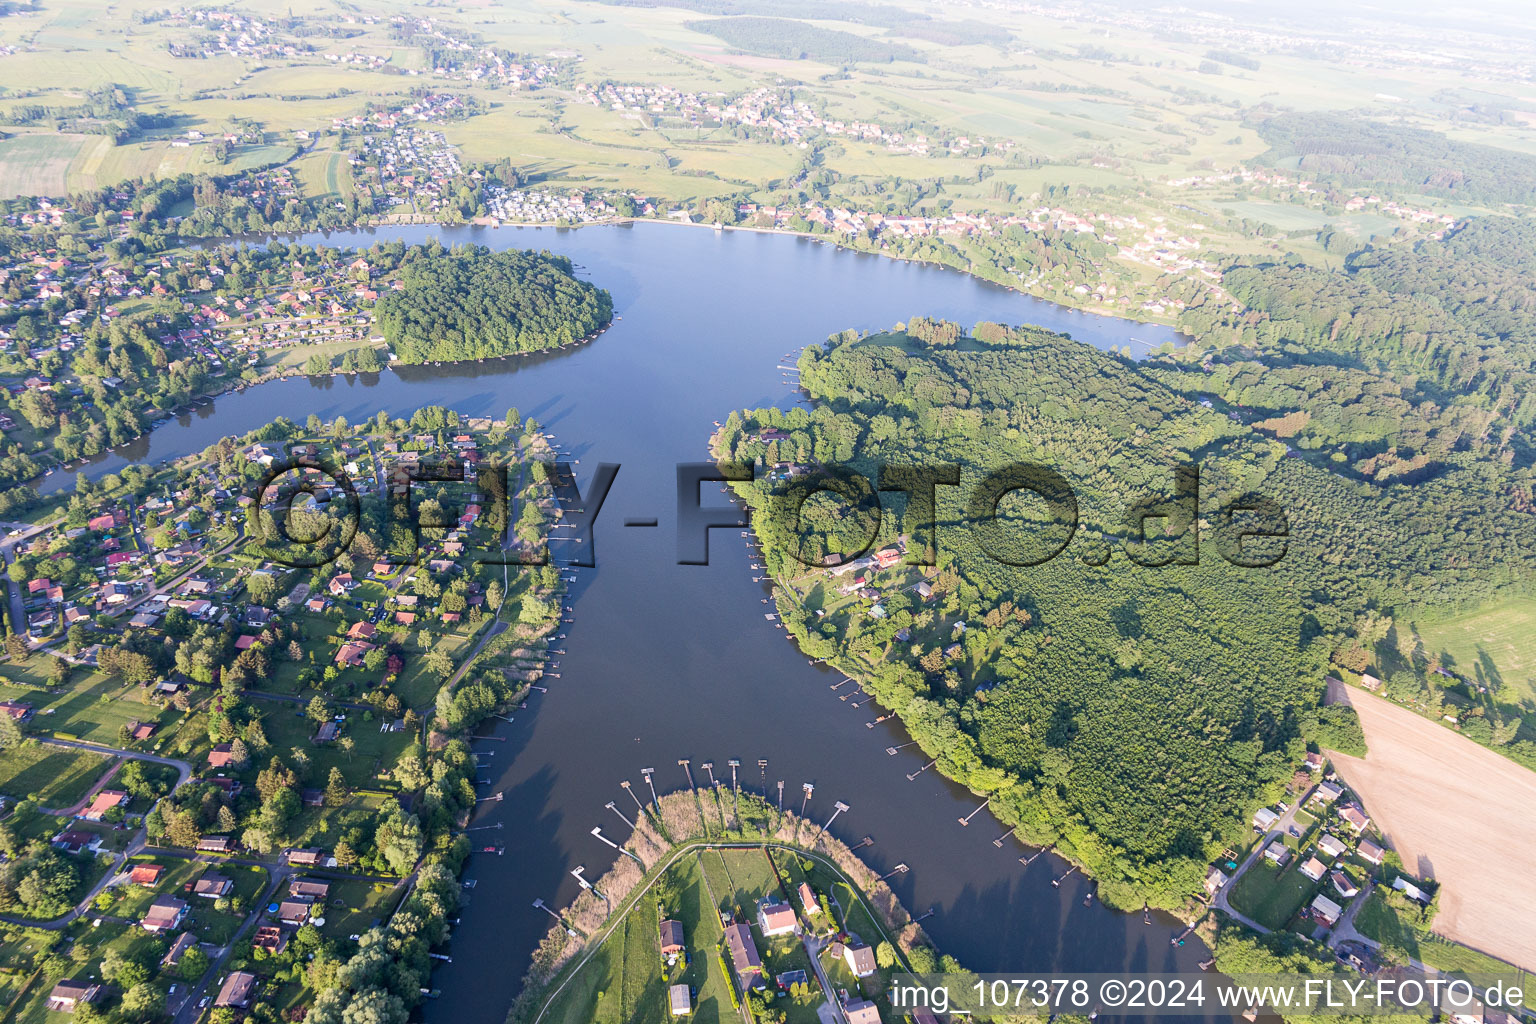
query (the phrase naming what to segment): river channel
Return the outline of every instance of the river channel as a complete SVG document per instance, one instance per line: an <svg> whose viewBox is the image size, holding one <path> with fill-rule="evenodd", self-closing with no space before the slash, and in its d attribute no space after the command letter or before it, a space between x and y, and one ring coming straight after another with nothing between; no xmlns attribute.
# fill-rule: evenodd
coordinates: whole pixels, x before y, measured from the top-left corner
<svg viewBox="0 0 1536 1024"><path fill-rule="evenodd" d="M618 784L627 779L643 792L641 768L654 767L658 789L679 789L686 781L677 760L742 760L742 786L760 788L759 758L767 759L766 782L786 781L786 802L798 808L802 782L815 784L807 816L825 820L838 800L850 805L831 830L845 840L875 839L861 854L878 873L909 865L889 882L915 915L935 908L923 925L942 949L980 971L1193 970L1204 948L1169 944L1181 926L1167 916L1125 915L1083 903L1086 884L1079 874L1053 888L1063 862L1046 855L1023 867L1018 842L992 843L1003 830L985 811L960 828L979 800L930 771L907 779L925 760L914 746L890 757L885 749L907 739L895 722L866 729L875 705L854 710L828 688L839 677L812 665L764 615L765 584L753 582L749 554L736 530L712 530L709 566L676 565L675 465L704 459L713 424L734 409L794 403L799 397L782 370L800 349L844 328L877 330L914 316L1038 324L1097 346L1145 350L1179 338L1171 329L1079 313L946 270L844 251L804 238L643 223L569 230L408 227L307 236L298 241L364 247L379 239L473 241L497 247L545 248L572 257L582 275L611 291L620 322L586 346L536 357L317 380L288 378L227 395L88 465L89 476L197 451L224 435L243 433L277 416L366 419L382 409L396 416L436 403L469 415L503 415L510 406L538 420L573 459L584 491L599 461L621 465L595 530L596 567L578 571L557 679L484 744L500 803L483 804L474 825L504 823L505 856L474 855L464 873L477 882L451 945L453 960L433 973L442 996L424 1007L427 1022L500 1023L549 919L532 901L566 904L578 891L572 867L598 877L615 858L589 831L625 832L606 802L632 804ZM624 528L626 518L655 518L658 528ZM47 490L72 483L72 473L46 479Z"/></svg>

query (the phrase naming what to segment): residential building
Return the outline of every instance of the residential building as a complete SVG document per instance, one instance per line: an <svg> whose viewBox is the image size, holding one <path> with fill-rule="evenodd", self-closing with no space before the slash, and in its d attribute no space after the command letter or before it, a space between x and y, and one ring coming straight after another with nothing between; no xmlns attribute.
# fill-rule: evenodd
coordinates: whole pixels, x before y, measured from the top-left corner
<svg viewBox="0 0 1536 1024"><path fill-rule="evenodd" d="M1332 927L1337 921L1342 911L1340 906L1325 896L1319 894L1312 902L1311 907L1314 917L1327 927Z"/></svg>
<svg viewBox="0 0 1536 1024"><path fill-rule="evenodd" d="M94 1003L100 995L101 985L93 982L67 979L58 982L51 991L47 1001L47 1009L54 1012L73 1013L81 1005Z"/></svg>
<svg viewBox="0 0 1536 1024"><path fill-rule="evenodd" d="M843 946L843 958L854 975L861 978L874 974L877 968L874 952L872 948L856 939Z"/></svg>
<svg viewBox="0 0 1536 1024"><path fill-rule="evenodd" d="M881 1024L881 1019L874 1003L866 1000L856 1000L843 1004L843 1012L848 1024Z"/></svg>
<svg viewBox="0 0 1536 1024"><path fill-rule="evenodd" d="M749 927L745 924L735 923L725 929L725 939L735 971L743 981L762 972L762 961L753 941Z"/></svg>
<svg viewBox="0 0 1536 1024"><path fill-rule="evenodd" d="M1298 871L1312 881L1319 881L1327 871L1327 865L1315 856L1310 856L1299 866Z"/></svg>
<svg viewBox="0 0 1536 1024"><path fill-rule="evenodd" d="M820 904L814 891L808 883L801 881L797 891L804 913L808 916L814 916L820 912Z"/></svg>
<svg viewBox="0 0 1536 1024"><path fill-rule="evenodd" d="M148 863L141 863L134 866L130 872L129 883L151 888L155 886L165 869L163 865Z"/></svg>
<svg viewBox="0 0 1536 1024"><path fill-rule="evenodd" d="M285 899L279 904L278 917L282 923L298 927L308 922L314 905L313 897L290 897Z"/></svg>
<svg viewBox="0 0 1536 1024"><path fill-rule="evenodd" d="M759 906L758 921L761 932L766 937L770 937L793 933L796 926L796 918L792 907L787 904L772 904L764 903Z"/></svg>
<svg viewBox="0 0 1536 1024"><path fill-rule="evenodd" d="M1348 849L1347 845L1331 834L1325 833L1319 840L1317 845L1320 852L1330 858L1337 858L1345 854Z"/></svg>
<svg viewBox="0 0 1536 1024"><path fill-rule="evenodd" d="M195 895L211 899L226 896L233 890L233 880L215 872L205 872L194 884L193 891Z"/></svg>
<svg viewBox="0 0 1536 1024"><path fill-rule="evenodd" d="M179 964L184 953L196 945L197 941L194 935L190 932L182 932L178 936L160 962L162 968L173 968Z"/></svg>
<svg viewBox="0 0 1536 1024"><path fill-rule="evenodd" d="M309 898L318 901L324 901L329 894L330 882L312 878L302 877L290 879L289 884L289 894L296 897Z"/></svg>
<svg viewBox="0 0 1536 1024"><path fill-rule="evenodd" d="M139 924L144 930L157 934L167 932L180 926L187 913L187 905L185 901L171 896L161 896L153 902Z"/></svg>
<svg viewBox="0 0 1536 1024"><path fill-rule="evenodd" d="M257 984L257 975L243 971L234 971L226 978L215 1001L215 1006L224 1007L245 1008L249 1006Z"/></svg>
<svg viewBox="0 0 1536 1024"><path fill-rule="evenodd" d="M252 942L252 946L273 955L282 953L286 948L288 941L287 935L280 927L273 925L264 925L257 928Z"/></svg>
<svg viewBox="0 0 1536 1024"><path fill-rule="evenodd" d="M661 954L665 957L679 953L684 950L685 942L683 928L680 922L673 920L664 920L659 923L659 937Z"/></svg>

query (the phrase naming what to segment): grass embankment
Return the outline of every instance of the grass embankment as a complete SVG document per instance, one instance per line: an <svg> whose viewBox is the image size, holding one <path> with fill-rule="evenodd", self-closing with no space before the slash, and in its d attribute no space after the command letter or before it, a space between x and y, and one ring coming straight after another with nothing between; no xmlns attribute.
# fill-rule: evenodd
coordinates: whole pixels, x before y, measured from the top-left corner
<svg viewBox="0 0 1536 1024"><path fill-rule="evenodd" d="M695 990L695 1019L726 1022L736 1017L739 996L720 968L721 912L741 921L754 921L756 902L764 896L788 899L802 880L827 897L832 919L826 927L857 935L873 946L885 941L904 951L926 944L925 936L893 894L846 846L827 835L808 845L816 827L743 792L738 801L684 792L663 796L658 809L649 810L625 846L645 867L625 856L594 886L614 902L611 916L603 899L585 891L561 917L578 935L573 940L562 926L553 926L536 953L522 993L508 1017L511 1023L667 1020L666 986L687 983ZM773 1003L793 1022L815 1020L815 1005L822 1001L802 946L784 938L766 940L755 934L768 975L806 969L812 993L798 1000L782 995ZM688 961L668 967L660 956L656 927L662 910L684 925ZM863 982L868 997L879 999L885 971Z"/></svg>

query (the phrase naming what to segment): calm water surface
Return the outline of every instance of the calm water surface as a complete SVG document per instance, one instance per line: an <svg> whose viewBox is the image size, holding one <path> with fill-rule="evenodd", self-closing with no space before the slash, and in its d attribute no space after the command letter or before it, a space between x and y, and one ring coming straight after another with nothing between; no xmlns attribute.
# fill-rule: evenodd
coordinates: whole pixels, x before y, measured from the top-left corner
<svg viewBox="0 0 1536 1024"><path fill-rule="evenodd" d="M816 785L807 816L826 819L836 799L852 805L831 830L845 840L876 839L861 855L880 873L904 861L911 869L890 882L912 912L936 911L923 925L941 947L978 971L1191 969L1204 950L1170 945L1177 923L1083 906L1080 875L1053 889L1062 862L1046 855L1023 867L1017 842L992 846L1002 829L985 811L963 829L955 821L979 801L931 772L906 780L923 762L915 747L890 757L884 749L907 738L893 723L866 729L875 706L852 710L827 688L838 677L814 666L769 622L738 531L713 531L709 567L676 565L675 463L702 460L713 423L734 409L795 403L782 358L845 328L876 330L919 314L953 320L1039 324L1101 347L1132 345L1138 352L1178 338L1172 330L1072 312L953 272L858 254L792 237L641 224L574 230L405 228L308 236L301 241L363 246L380 239L474 241L497 247L546 248L572 257L583 275L611 291L621 321L590 345L556 354L452 368L414 368L361 378L288 379L221 398L90 466L91 475L200 450L220 437L253 429L275 417L406 415L419 406L438 403L468 415L502 416L510 406L538 420L573 458L584 490L598 461L622 466L596 528L597 568L580 570L558 678L498 732L506 742L481 744L504 802L486 805L473 824L504 823L505 856L472 857L465 876L478 880L450 949L455 961L433 974L443 996L425 1006L426 1019L499 1024L550 918L530 905L537 898L562 906L579 891L569 871L580 863L595 878L613 861L613 851L588 834L595 824L617 837L625 829L604 803L632 804L617 784L653 766L661 790L686 784L677 758L744 762L744 786L759 787L758 758L768 759L768 784L783 778L797 805L802 781ZM658 529L623 528L629 517L656 517ZM47 479L47 488L72 485L72 474Z"/></svg>

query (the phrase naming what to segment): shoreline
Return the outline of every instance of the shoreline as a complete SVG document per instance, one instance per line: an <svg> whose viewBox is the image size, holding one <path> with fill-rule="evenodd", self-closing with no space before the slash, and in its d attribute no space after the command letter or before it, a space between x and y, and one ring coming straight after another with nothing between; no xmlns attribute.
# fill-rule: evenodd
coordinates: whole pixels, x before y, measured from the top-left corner
<svg viewBox="0 0 1536 1024"><path fill-rule="evenodd" d="M823 831L812 845L799 840L800 828L817 828L791 810L777 811L749 792L742 791L738 798L774 817L771 831L760 831L756 839L746 835L739 816L737 834L710 835L702 802L709 795L693 790L678 790L660 796L653 811L649 804L609 870L590 884L618 903L611 912L586 887L572 903L558 911L559 922L551 925L522 981L522 989L507 1012L506 1024L539 1024L552 1004L590 962L647 892L682 858L691 853L717 849L776 849L811 858L833 871L852 888L881 932L881 938L892 943L904 963L915 945L934 947L919 923L883 881L846 844ZM667 834L671 828L703 826L703 835L691 831L675 840ZM598 920L582 933L581 922L596 916ZM643 874L634 866L633 855L644 863ZM573 940L565 929L577 930L581 937ZM540 954L547 960L541 971Z"/></svg>

